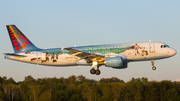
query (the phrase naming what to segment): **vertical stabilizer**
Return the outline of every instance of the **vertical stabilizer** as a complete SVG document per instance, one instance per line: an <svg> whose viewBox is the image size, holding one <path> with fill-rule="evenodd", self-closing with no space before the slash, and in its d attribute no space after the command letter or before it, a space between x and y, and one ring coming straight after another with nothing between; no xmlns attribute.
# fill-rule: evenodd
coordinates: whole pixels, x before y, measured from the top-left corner
<svg viewBox="0 0 180 101"><path fill-rule="evenodd" d="M14 25L8 25L6 26L8 31L11 42L15 53L22 52L32 51L35 50L39 50L25 35Z"/></svg>

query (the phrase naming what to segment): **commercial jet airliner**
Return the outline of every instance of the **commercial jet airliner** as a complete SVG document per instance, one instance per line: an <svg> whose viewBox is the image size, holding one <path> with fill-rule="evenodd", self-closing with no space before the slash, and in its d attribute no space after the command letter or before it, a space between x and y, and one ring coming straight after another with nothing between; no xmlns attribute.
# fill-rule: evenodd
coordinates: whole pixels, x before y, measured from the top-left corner
<svg viewBox="0 0 180 101"><path fill-rule="evenodd" d="M146 61L151 60L153 70L156 70L156 67L154 65L154 60L162 59L174 56L176 54L176 50L172 48L170 48L167 44L159 42L150 42L152 41L144 42L129 43L115 44L91 45L87 46L79 46L62 48L43 49L37 48L20 30L14 25L7 25L7 28L9 35L14 51L14 53L3 53L5 54L5 58L8 59L24 62L35 64L53 66L63 67L66 66L76 66L80 65L87 66L93 66L89 73L98 75L101 73L99 69L100 66L105 65L106 67L110 67L114 69L123 69L128 67L128 63L130 62L141 61ZM94 68L97 67L97 69Z"/></svg>

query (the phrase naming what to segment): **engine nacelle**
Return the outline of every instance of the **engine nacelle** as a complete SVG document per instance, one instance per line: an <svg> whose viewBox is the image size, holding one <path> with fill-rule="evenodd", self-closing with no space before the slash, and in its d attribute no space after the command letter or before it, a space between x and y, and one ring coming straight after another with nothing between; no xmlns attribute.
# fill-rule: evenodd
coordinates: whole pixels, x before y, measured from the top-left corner
<svg viewBox="0 0 180 101"><path fill-rule="evenodd" d="M122 66L123 60L122 62L122 57L112 57L110 58L106 58L105 61L105 65L108 67L118 67Z"/></svg>
<svg viewBox="0 0 180 101"><path fill-rule="evenodd" d="M127 62L123 62L123 61L122 57L118 56L119 57L115 57L107 58L105 60L105 66L110 67L117 69L120 69L127 68Z"/></svg>

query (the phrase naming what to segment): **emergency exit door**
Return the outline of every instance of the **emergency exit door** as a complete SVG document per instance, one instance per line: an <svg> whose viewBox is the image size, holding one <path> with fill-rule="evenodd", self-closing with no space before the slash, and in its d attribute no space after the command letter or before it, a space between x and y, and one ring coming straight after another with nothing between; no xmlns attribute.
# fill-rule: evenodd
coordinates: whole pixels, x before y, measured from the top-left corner
<svg viewBox="0 0 180 101"><path fill-rule="evenodd" d="M154 53L155 51L155 44L153 43L149 43L149 47L150 53Z"/></svg>

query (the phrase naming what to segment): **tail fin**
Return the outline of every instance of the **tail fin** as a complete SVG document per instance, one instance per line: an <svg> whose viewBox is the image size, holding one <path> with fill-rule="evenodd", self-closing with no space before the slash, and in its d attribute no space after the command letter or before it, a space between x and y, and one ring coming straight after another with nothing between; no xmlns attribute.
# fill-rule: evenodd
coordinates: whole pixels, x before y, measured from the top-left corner
<svg viewBox="0 0 180 101"><path fill-rule="evenodd" d="M25 52L35 50L39 50L25 35L14 25L8 25L6 26L9 33L9 35L13 48L15 53L21 52Z"/></svg>

